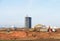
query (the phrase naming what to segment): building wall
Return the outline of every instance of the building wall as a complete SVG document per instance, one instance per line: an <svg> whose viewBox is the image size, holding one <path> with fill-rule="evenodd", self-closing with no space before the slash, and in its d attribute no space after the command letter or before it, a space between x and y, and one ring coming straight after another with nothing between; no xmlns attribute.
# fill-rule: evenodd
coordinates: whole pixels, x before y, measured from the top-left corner
<svg viewBox="0 0 60 41"><path fill-rule="evenodd" d="M47 29L40 29L40 31L48 32L47 31L49 30Z"/></svg>

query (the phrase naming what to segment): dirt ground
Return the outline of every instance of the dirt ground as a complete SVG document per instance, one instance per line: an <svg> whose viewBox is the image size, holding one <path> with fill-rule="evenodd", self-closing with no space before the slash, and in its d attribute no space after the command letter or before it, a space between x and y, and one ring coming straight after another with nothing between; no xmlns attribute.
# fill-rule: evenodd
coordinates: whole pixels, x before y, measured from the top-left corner
<svg viewBox="0 0 60 41"><path fill-rule="evenodd" d="M9 31L11 32L0 31L0 40L30 40L43 39L60 39L60 33L56 32L50 32L52 33L48 32L36 32L24 31Z"/></svg>

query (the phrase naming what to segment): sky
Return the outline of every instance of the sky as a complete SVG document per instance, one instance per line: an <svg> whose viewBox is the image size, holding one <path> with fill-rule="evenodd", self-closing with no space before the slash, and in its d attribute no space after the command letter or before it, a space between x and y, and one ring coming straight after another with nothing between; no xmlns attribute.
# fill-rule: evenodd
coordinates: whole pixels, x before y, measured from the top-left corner
<svg viewBox="0 0 60 41"><path fill-rule="evenodd" d="M3 25L7 26L8 25L12 25L24 27L25 25L25 18L27 14L29 16L32 17L32 26L35 26L37 24L43 24L52 26L56 26L60 27L60 0L0 0L0 26Z"/></svg>

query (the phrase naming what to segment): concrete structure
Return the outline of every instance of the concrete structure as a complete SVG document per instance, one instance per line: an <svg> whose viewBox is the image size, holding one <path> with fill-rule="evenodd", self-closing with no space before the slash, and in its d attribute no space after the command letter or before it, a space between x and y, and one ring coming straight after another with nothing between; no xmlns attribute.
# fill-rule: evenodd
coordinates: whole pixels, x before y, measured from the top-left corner
<svg viewBox="0 0 60 41"><path fill-rule="evenodd" d="M38 24L33 27L35 28L46 28L46 26L41 24Z"/></svg>
<svg viewBox="0 0 60 41"><path fill-rule="evenodd" d="M45 32L47 32L49 30L46 28L42 29L40 29L40 31Z"/></svg>
<svg viewBox="0 0 60 41"><path fill-rule="evenodd" d="M38 24L34 26L34 28L36 31L47 32L48 30L48 29L45 25L39 24Z"/></svg>
<svg viewBox="0 0 60 41"><path fill-rule="evenodd" d="M31 17L27 17L29 16L25 17L25 27L27 28L31 28Z"/></svg>

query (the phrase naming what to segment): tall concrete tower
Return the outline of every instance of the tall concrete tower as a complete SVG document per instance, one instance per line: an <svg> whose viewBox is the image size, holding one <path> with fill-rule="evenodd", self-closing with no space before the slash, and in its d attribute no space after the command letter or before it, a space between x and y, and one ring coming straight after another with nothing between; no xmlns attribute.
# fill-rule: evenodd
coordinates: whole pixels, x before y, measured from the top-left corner
<svg viewBox="0 0 60 41"><path fill-rule="evenodd" d="M25 27L27 28L31 28L31 17L26 16L25 19Z"/></svg>

